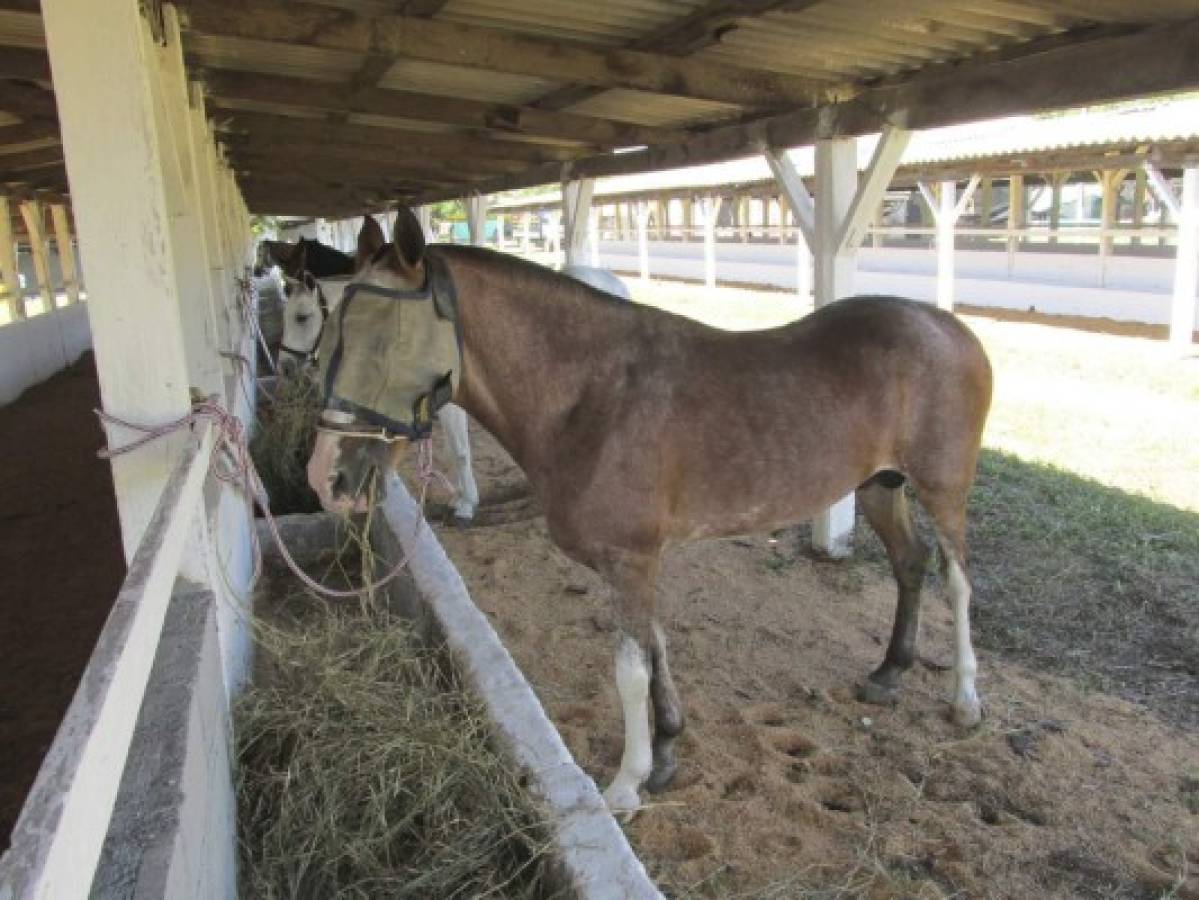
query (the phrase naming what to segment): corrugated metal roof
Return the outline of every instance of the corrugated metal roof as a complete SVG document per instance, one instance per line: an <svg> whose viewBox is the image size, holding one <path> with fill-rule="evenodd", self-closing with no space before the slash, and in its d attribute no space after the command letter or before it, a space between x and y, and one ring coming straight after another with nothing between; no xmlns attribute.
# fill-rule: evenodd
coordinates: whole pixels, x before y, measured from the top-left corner
<svg viewBox="0 0 1199 900"><path fill-rule="evenodd" d="M973 160L1115 144L1145 144L1178 140L1199 140L1199 96L1094 110L1077 110L1053 116L1025 116L1004 118L966 125L932 129L914 134L900 162L905 166ZM761 155L727 162L633 175L597 179L594 197L598 198L666 190L697 189L772 181L773 175ZM534 195L514 196L496 202L497 208L560 202L560 192L553 188ZM814 150L810 147L789 150L788 154L801 177L814 176ZM867 135L857 140L858 167L865 170L878 143L878 135Z"/></svg>
<svg viewBox="0 0 1199 900"><path fill-rule="evenodd" d="M392 66L378 85L383 88L498 103L523 104L547 93L557 87L557 83L540 78L487 71L413 60L402 60Z"/></svg>

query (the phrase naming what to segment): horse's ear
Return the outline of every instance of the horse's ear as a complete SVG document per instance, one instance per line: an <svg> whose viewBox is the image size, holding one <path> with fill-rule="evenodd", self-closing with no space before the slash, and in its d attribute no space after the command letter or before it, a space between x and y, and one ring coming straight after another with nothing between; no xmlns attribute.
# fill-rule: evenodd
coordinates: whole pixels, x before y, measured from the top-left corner
<svg viewBox="0 0 1199 900"><path fill-rule="evenodd" d="M393 230L395 247L403 263L409 268L415 267L423 260L426 248L426 242L423 228L415 215L409 207L404 206L399 208Z"/></svg>
<svg viewBox="0 0 1199 900"><path fill-rule="evenodd" d="M290 254L284 266L285 271L292 277L298 280L302 278L307 269L307 246L302 238L295 246L293 250Z"/></svg>
<svg viewBox="0 0 1199 900"><path fill-rule="evenodd" d="M360 262L371 259L386 242L386 238L380 225L372 216L366 214L363 218L363 223L358 236L357 251L357 257Z"/></svg>

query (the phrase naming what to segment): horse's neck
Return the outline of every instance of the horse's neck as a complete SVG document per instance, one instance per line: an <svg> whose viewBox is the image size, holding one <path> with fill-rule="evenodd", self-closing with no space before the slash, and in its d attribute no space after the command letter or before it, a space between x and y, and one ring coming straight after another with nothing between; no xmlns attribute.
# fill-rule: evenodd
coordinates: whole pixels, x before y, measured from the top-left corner
<svg viewBox="0 0 1199 900"><path fill-rule="evenodd" d="M543 454L550 452L557 431L588 392L613 380L636 314L628 305L597 299L586 287L505 258L477 252L446 254L458 295L465 356L457 403L473 414L527 470L538 465Z"/></svg>

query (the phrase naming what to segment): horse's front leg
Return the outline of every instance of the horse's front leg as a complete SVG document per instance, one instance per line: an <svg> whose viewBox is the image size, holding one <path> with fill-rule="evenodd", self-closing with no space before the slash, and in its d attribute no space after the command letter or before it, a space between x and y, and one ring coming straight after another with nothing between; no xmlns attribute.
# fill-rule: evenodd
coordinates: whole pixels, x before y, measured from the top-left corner
<svg viewBox="0 0 1199 900"><path fill-rule="evenodd" d="M640 805L639 788L649 780L651 789L661 789L669 783L676 768L673 744L683 727L683 714L666 663L665 642L656 620L656 581L658 557L656 547L654 554L621 554L603 573L613 588L618 630L615 658L615 674L624 720L624 745L619 771L603 795L613 814L632 815ZM651 735L650 718L651 693L654 707L656 731Z"/></svg>
<svg viewBox="0 0 1199 900"><path fill-rule="evenodd" d="M438 417L446 436L451 458L450 480L455 490L453 505L453 514L456 520L467 523L473 519L478 505L479 495L472 468L467 415L461 407L448 403L438 411Z"/></svg>

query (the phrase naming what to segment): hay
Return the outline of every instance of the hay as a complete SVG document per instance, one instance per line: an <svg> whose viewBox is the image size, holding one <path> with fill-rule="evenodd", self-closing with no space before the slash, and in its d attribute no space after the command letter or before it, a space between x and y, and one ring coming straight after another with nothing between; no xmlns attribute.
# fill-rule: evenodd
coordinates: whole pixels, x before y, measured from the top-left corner
<svg viewBox="0 0 1199 900"><path fill-rule="evenodd" d="M529 898L557 897L549 876L548 831L516 775L494 749L482 704L460 689L442 655L419 646L405 621L375 606L335 609L308 600L302 618L287 629L258 622L262 669L257 686L245 691L236 711L242 895L257 898L457 898L493 896Z"/></svg>
<svg viewBox="0 0 1199 900"><path fill-rule="evenodd" d="M319 392L316 384L309 377L278 379L272 401L264 406L259 426L250 443L250 452L270 499L272 512L278 514L320 511L319 499L307 484L306 466L313 447L320 410Z"/></svg>

